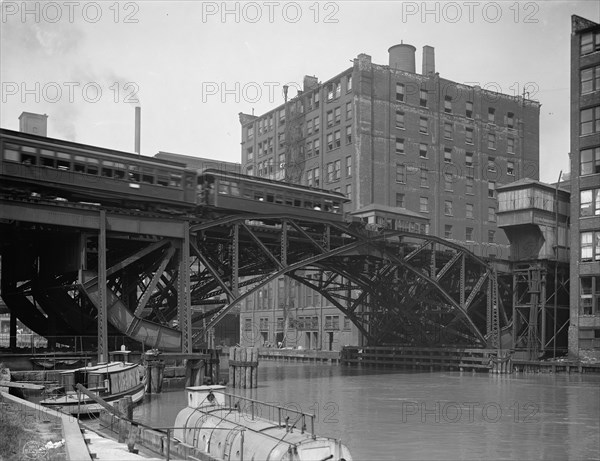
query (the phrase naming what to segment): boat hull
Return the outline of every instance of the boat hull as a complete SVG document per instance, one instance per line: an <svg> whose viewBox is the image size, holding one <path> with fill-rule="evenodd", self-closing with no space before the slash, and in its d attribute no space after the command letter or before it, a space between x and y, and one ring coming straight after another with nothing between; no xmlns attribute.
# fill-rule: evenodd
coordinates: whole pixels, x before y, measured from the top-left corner
<svg viewBox="0 0 600 461"><path fill-rule="evenodd" d="M41 401L40 404L53 409L76 415L97 414L104 408L99 403L80 393L80 402L76 392L69 392L68 394L54 398L49 398ZM107 403L113 405L124 397L131 396L133 403L137 403L142 400L145 394L145 382L140 382L139 384L124 392L103 396L99 396Z"/></svg>

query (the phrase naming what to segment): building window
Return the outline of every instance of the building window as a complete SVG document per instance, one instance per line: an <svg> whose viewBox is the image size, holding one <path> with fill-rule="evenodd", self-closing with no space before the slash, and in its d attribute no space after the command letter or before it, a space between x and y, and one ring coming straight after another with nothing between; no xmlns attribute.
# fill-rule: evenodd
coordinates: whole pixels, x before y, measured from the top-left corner
<svg viewBox="0 0 600 461"><path fill-rule="evenodd" d="M396 125L395 123L396 128L400 129L404 129L405 127L404 116L404 112L400 111L396 111Z"/></svg>
<svg viewBox="0 0 600 461"><path fill-rule="evenodd" d="M319 108L320 102L320 94L318 90L314 93L314 105L315 109Z"/></svg>
<svg viewBox="0 0 600 461"><path fill-rule="evenodd" d="M473 204L467 203L466 206L465 211L466 209L466 218L468 219L472 219L474 218L473 209Z"/></svg>
<svg viewBox="0 0 600 461"><path fill-rule="evenodd" d="M247 150L247 160L249 161L253 160L254 156L253 151L253 147L249 147Z"/></svg>
<svg viewBox="0 0 600 461"><path fill-rule="evenodd" d="M488 197L491 198L495 198L496 196L496 183L493 181L489 181L488 184Z"/></svg>
<svg viewBox="0 0 600 461"><path fill-rule="evenodd" d="M468 241L473 241L473 228L467 227L466 226L465 233L465 240Z"/></svg>
<svg viewBox="0 0 600 461"><path fill-rule="evenodd" d="M514 113L510 112L508 112L507 115L507 120L506 122L507 128L511 128L510 129L514 128Z"/></svg>
<svg viewBox="0 0 600 461"><path fill-rule="evenodd" d="M581 94L584 94L600 90L600 65L596 65L598 66L588 68L581 70L580 76L581 90Z"/></svg>
<svg viewBox="0 0 600 461"><path fill-rule="evenodd" d="M313 122L312 120L308 120L306 123L306 130L307 136L312 134L313 128Z"/></svg>
<svg viewBox="0 0 600 461"><path fill-rule="evenodd" d="M346 187L346 197L351 200L352 199L351 194L352 196L352 186L351 184L347 184Z"/></svg>
<svg viewBox="0 0 600 461"><path fill-rule="evenodd" d="M452 148L450 147L445 147L444 150L444 162L447 163L452 163Z"/></svg>
<svg viewBox="0 0 600 461"><path fill-rule="evenodd" d="M428 92L425 90L420 90L420 106L423 107L427 107L428 103Z"/></svg>
<svg viewBox="0 0 600 461"><path fill-rule="evenodd" d="M314 181L315 187L320 187L320 169L321 168L317 167L315 168L314 169Z"/></svg>
<svg viewBox="0 0 600 461"><path fill-rule="evenodd" d="M465 165L468 167L472 167L473 165L473 153L471 152L466 152L465 155Z"/></svg>
<svg viewBox="0 0 600 461"><path fill-rule="evenodd" d="M254 174L254 167L252 166L248 166L246 170L246 174L249 176L253 176Z"/></svg>
<svg viewBox="0 0 600 461"><path fill-rule="evenodd" d="M493 230L488 230L488 243L494 243L495 239L495 231Z"/></svg>
<svg viewBox="0 0 600 461"><path fill-rule="evenodd" d="M420 171L420 186L423 187L428 188L429 186L428 179L428 172L425 165L422 165Z"/></svg>
<svg viewBox="0 0 600 461"><path fill-rule="evenodd" d="M491 222L496 222L496 211L494 207L488 207L488 221Z"/></svg>
<svg viewBox="0 0 600 461"><path fill-rule="evenodd" d="M582 277L580 279L580 314L587 315L596 315L600 313L600 276Z"/></svg>
<svg viewBox="0 0 600 461"><path fill-rule="evenodd" d="M454 182L452 173L444 173L444 190L447 191L453 191L453 182Z"/></svg>
<svg viewBox="0 0 600 461"><path fill-rule="evenodd" d="M452 139L453 135L453 124L450 122L445 122L444 125L444 138L448 139Z"/></svg>
<svg viewBox="0 0 600 461"><path fill-rule="evenodd" d="M329 110L331 111L327 111L326 116L327 123L327 127L332 127L334 123L333 120L333 110Z"/></svg>
<svg viewBox="0 0 600 461"><path fill-rule="evenodd" d="M581 38L580 47L581 55L588 54L600 50L600 32L590 31L591 32L582 33Z"/></svg>
<svg viewBox="0 0 600 461"><path fill-rule="evenodd" d="M254 128L255 127L251 126L247 128L247 140L249 140L253 139L254 133Z"/></svg>
<svg viewBox="0 0 600 461"><path fill-rule="evenodd" d="M444 112L447 113L452 113L452 97L447 95L445 96L444 105Z"/></svg>
<svg viewBox="0 0 600 461"><path fill-rule="evenodd" d="M589 189L580 191L580 216L583 217L592 216L596 216L600 215L600 189Z"/></svg>
<svg viewBox="0 0 600 461"><path fill-rule="evenodd" d="M419 148L419 154L420 158L427 158L428 149L428 145L425 143L420 143Z"/></svg>
<svg viewBox="0 0 600 461"><path fill-rule="evenodd" d="M581 111L580 128L580 135L586 135L600 132L600 106L596 106L591 108L585 109Z"/></svg>
<svg viewBox="0 0 600 461"><path fill-rule="evenodd" d="M347 102L346 105L346 119L348 120L352 118L353 112L352 108L352 104L351 102Z"/></svg>
<svg viewBox="0 0 600 461"><path fill-rule="evenodd" d="M514 162L510 161L507 161L507 175L510 176L514 176L515 174L515 169L514 171L515 165L514 167Z"/></svg>
<svg viewBox="0 0 600 461"><path fill-rule="evenodd" d="M514 154L515 152L515 140L516 139L508 137L510 138L507 138L507 153L509 153Z"/></svg>
<svg viewBox="0 0 600 461"><path fill-rule="evenodd" d="M285 119L286 115L285 113L285 109L281 109L279 112L279 122L281 125L285 124Z"/></svg>
<svg viewBox="0 0 600 461"><path fill-rule="evenodd" d="M495 173L497 171L495 159L494 157L488 157L488 163L487 168L488 172L493 172Z"/></svg>
<svg viewBox="0 0 600 461"><path fill-rule="evenodd" d="M319 139L315 139L313 143L313 149L314 147L313 153L314 151L314 156L318 156L320 153L320 141Z"/></svg>
<svg viewBox="0 0 600 461"><path fill-rule="evenodd" d="M332 182L340 179L341 161L339 160L334 161L336 162L331 162L327 164L327 180L328 182Z"/></svg>
<svg viewBox="0 0 600 461"><path fill-rule="evenodd" d="M396 164L396 182L401 183L405 183L406 179L406 168L404 164Z"/></svg>
<svg viewBox="0 0 600 461"><path fill-rule="evenodd" d="M496 148L496 135L492 133L488 133L488 148L491 149L495 150Z"/></svg>
<svg viewBox="0 0 600 461"><path fill-rule="evenodd" d="M349 92L352 90L352 83L353 83L352 79L352 75L348 75L347 77L346 84L346 91Z"/></svg>
<svg viewBox="0 0 600 461"><path fill-rule="evenodd" d="M352 128L351 126L347 126L346 129L346 144L351 144L352 142Z"/></svg>
<svg viewBox="0 0 600 461"><path fill-rule="evenodd" d="M473 119L473 103L469 101L466 102L466 107L465 114L467 118L472 119Z"/></svg>
<svg viewBox="0 0 600 461"><path fill-rule="evenodd" d="M445 216L453 216L453 202L450 200L446 200L444 203L444 212Z"/></svg>
<svg viewBox="0 0 600 461"><path fill-rule="evenodd" d="M580 160L580 174L583 175L600 173L600 147L594 147L596 148L585 149L581 151Z"/></svg>
<svg viewBox="0 0 600 461"><path fill-rule="evenodd" d="M334 124L336 125L340 124L341 120L341 107L336 107L334 110Z"/></svg>
<svg viewBox="0 0 600 461"><path fill-rule="evenodd" d="M466 128L465 133L465 142L468 144L473 144L473 128Z"/></svg>
<svg viewBox="0 0 600 461"><path fill-rule="evenodd" d="M452 225L445 225L444 228L444 238L449 239L453 238L452 237Z"/></svg>
<svg viewBox="0 0 600 461"><path fill-rule="evenodd" d="M346 159L346 177L351 177L352 175L352 158L351 156L347 156Z"/></svg>
<svg viewBox="0 0 600 461"><path fill-rule="evenodd" d="M405 206L405 194L401 193L396 193L396 207L404 208Z"/></svg>
<svg viewBox="0 0 600 461"><path fill-rule="evenodd" d="M307 176L306 174L307 180L306 184L308 187L312 187L314 183L314 171L312 170L307 170Z"/></svg>
<svg viewBox="0 0 600 461"><path fill-rule="evenodd" d="M339 148L341 145L341 134L340 130L338 130L334 132L334 148Z"/></svg>
<svg viewBox="0 0 600 461"><path fill-rule="evenodd" d="M419 127L419 131L420 133L427 134L428 132L428 118L426 117L420 117Z"/></svg>
<svg viewBox="0 0 600 461"><path fill-rule="evenodd" d="M581 261L587 262L592 261L600 261L600 231L592 231L588 232L581 232Z"/></svg>
<svg viewBox="0 0 600 461"><path fill-rule="evenodd" d="M405 153L404 146L404 139L400 138L397 137L395 143L395 150L396 154L403 154Z"/></svg>
<svg viewBox="0 0 600 461"><path fill-rule="evenodd" d="M332 133L328 133L327 136L327 151L329 151L333 150L333 135Z"/></svg>
<svg viewBox="0 0 600 461"><path fill-rule="evenodd" d="M405 85L400 83L396 83L396 101L400 101L400 102L404 101L405 95Z"/></svg>
<svg viewBox="0 0 600 461"><path fill-rule="evenodd" d="M491 107L489 107L488 110L488 122L494 124L495 122L495 108Z"/></svg>
<svg viewBox="0 0 600 461"><path fill-rule="evenodd" d="M420 206L419 211L423 213L428 213L429 211L429 199L426 197L420 197Z"/></svg>
<svg viewBox="0 0 600 461"><path fill-rule="evenodd" d="M474 194L473 190L474 184L474 178L469 176L466 176L465 181L465 193L469 195L473 195Z"/></svg>
<svg viewBox="0 0 600 461"><path fill-rule="evenodd" d="M320 128L320 117L318 116L316 116L313 121L314 123L314 132L315 134L319 132Z"/></svg>
<svg viewBox="0 0 600 461"><path fill-rule="evenodd" d="M328 85L327 90L327 100L330 101L339 98L341 94L341 86L339 82L333 82Z"/></svg>

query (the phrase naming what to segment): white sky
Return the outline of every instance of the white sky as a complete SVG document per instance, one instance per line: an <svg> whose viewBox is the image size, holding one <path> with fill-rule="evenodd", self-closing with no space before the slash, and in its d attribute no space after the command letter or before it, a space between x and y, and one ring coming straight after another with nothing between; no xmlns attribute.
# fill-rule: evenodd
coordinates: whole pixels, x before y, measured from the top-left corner
<svg viewBox="0 0 600 461"><path fill-rule="evenodd" d="M48 136L127 151L133 151L134 104L124 100L134 91L142 105L142 154L153 155L160 150L230 161L240 161L240 132L238 112L261 114L283 102L282 85L301 84L304 75L314 75L324 82L352 65L350 61L362 52L371 55L374 63L388 64L387 48L402 41L417 47L417 73L421 69L421 49L426 44L435 47L436 70L442 77L462 83L477 82L482 86L509 94L521 94L526 84L531 98L541 101L540 126L541 180L555 182L560 170L568 171L569 133L570 15L575 14L600 22L600 1L532 1L383 2L349 1L325 2L194 2L190 1L94 2L26 2L29 13L24 15L23 2L2 1L0 68L2 95L0 126L18 130L18 116L24 111L49 114Z"/></svg>

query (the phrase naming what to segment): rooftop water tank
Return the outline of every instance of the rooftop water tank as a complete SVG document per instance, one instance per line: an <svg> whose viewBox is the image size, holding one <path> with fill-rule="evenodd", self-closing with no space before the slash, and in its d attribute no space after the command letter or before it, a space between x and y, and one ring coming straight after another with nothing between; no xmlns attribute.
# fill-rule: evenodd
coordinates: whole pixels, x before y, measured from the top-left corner
<svg viewBox="0 0 600 461"><path fill-rule="evenodd" d="M406 44L400 44L392 46L388 49L389 57L389 67L395 69L415 73L415 55L416 49L414 46Z"/></svg>

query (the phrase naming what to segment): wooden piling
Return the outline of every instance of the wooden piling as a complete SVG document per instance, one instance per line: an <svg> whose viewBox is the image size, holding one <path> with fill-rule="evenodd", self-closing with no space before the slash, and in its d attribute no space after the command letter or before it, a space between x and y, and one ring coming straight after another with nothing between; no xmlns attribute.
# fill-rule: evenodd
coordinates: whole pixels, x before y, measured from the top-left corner
<svg viewBox="0 0 600 461"><path fill-rule="evenodd" d="M230 378L229 383L232 387L241 388L253 388L257 387L258 350L255 348L231 348L229 358L229 374Z"/></svg>

